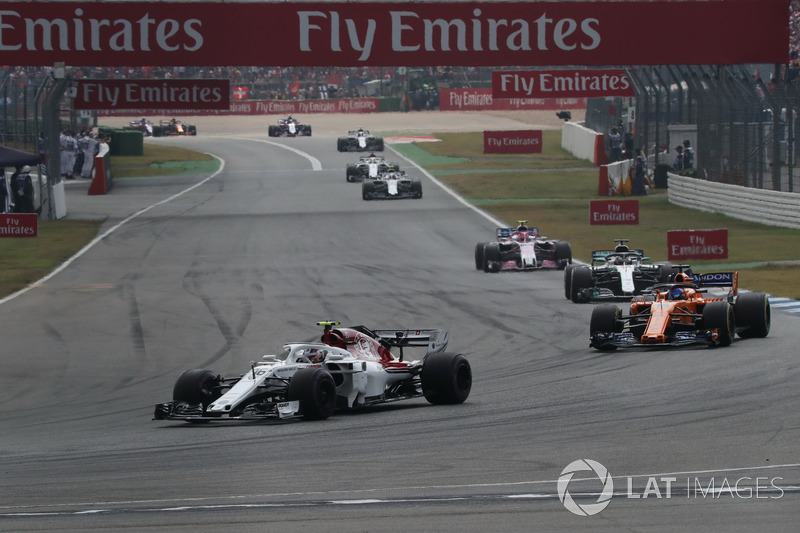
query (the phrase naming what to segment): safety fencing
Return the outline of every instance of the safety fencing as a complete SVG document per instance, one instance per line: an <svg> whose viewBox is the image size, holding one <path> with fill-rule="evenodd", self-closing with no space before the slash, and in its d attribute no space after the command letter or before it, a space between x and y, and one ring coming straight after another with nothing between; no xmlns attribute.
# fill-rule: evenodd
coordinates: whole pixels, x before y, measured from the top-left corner
<svg viewBox="0 0 800 533"><path fill-rule="evenodd" d="M670 173L668 177L668 193L669 201L676 205L708 212L718 212L734 218L775 226L800 229L800 193L782 192L707 181Z"/></svg>

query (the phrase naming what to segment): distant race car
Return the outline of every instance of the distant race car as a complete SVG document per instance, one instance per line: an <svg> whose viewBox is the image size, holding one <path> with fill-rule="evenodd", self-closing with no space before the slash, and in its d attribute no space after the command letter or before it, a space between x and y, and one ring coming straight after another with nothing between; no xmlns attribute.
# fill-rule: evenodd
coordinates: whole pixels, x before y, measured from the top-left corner
<svg viewBox="0 0 800 533"><path fill-rule="evenodd" d="M312 129L311 125L301 123L289 115L287 118L279 120L277 125L268 125L268 137L281 137L312 136Z"/></svg>
<svg viewBox="0 0 800 533"><path fill-rule="evenodd" d="M564 277L565 297L577 303L599 300L628 299L635 295L641 294L656 284L671 282L678 269L668 262L654 264L646 263L650 259L645 257L643 250L631 250L626 244L628 239L616 239L617 246L612 250L596 250L592 252L592 260L590 265L568 265L565 270ZM689 268L686 264L681 268Z"/></svg>
<svg viewBox="0 0 800 533"><path fill-rule="evenodd" d="M438 329L400 330L371 330L363 326L337 327L339 322L320 322L324 329L320 342L302 342L285 344L281 355L264 355L261 361L254 362L241 376L226 378L207 370L189 370L180 375L173 389L173 401L155 405L154 419L199 422L221 420L288 419L292 418L327 419L336 409L347 410L424 396L431 404L457 404L466 401L471 390L472 376L470 364L463 355L445 352L448 342L447 332ZM422 360L405 361L404 349L426 348ZM390 349L397 349L398 355L393 355Z"/></svg>
<svg viewBox="0 0 800 533"><path fill-rule="evenodd" d="M614 350L619 347L679 346L698 343L713 346L727 346L731 344L736 333L741 337L767 337L772 319L769 302L766 294L750 292L738 295L738 272L729 272L694 274L688 271L676 274L675 282L654 285L648 294L634 297L630 303L629 314L623 315L621 309L613 304L601 304L594 308L590 320L590 346L600 350ZM730 287L726 297L710 297L706 295L708 288Z"/></svg>
<svg viewBox="0 0 800 533"><path fill-rule="evenodd" d="M571 246L567 241L550 240L540 235L537 228L527 227L527 220L519 220L517 228L505 227L496 229L497 240L493 242L481 242L476 245L475 254L475 268L487 272L494 272L520 270L563 269L572 262Z"/></svg>
<svg viewBox="0 0 800 533"><path fill-rule="evenodd" d="M174 118L167 120L160 120L159 126L153 126L153 137L170 136L181 136L185 135L194 136L197 134L196 126L186 124L179 120Z"/></svg>
<svg viewBox="0 0 800 533"><path fill-rule="evenodd" d="M123 129L126 130L136 130L142 132L143 136L147 137L153 135L153 125L148 119L143 118L135 121L130 121L129 126L124 126Z"/></svg>
<svg viewBox="0 0 800 533"><path fill-rule="evenodd" d="M365 200L382 199L418 199L422 198L422 183L418 180L407 177L404 171L394 170L390 170L381 173L374 179L370 178L364 179L362 183L362 198Z"/></svg>
<svg viewBox="0 0 800 533"><path fill-rule="evenodd" d="M337 141L337 148L339 152L358 151L368 151L372 152L384 150L384 141L382 137L378 137L372 134L368 130L360 129L349 131L347 137L339 137Z"/></svg>
<svg viewBox="0 0 800 533"><path fill-rule="evenodd" d="M394 162L387 162L384 156L377 156L373 153L368 156L360 156L358 163L352 164L347 164L346 169L346 178L347 182L361 182L366 178L376 179L379 174L387 172L391 170L400 171L399 165Z"/></svg>

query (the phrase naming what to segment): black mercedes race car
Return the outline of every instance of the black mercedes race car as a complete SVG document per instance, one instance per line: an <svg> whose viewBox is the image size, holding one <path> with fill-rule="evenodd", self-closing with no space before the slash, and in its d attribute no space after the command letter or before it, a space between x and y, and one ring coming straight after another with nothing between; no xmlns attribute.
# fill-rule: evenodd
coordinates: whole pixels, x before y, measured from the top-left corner
<svg viewBox="0 0 800 533"><path fill-rule="evenodd" d="M268 125L268 137L285 137L308 136L312 136L312 130L311 125L301 123L295 119L291 115L284 119L279 119L278 125Z"/></svg>
<svg viewBox="0 0 800 533"><path fill-rule="evenodd" d="M646 262L650 259L645 257L643 250L631 250L626 244L628 239L615 239L617 244L614 250L597 250L592 252L592 261L590 265L571 265L566 268L564 277L565 297L577 303L599 300L629 299L633 296L643 294L656 284L670 282L681 268L688 268L688 265L673 265L668 262L652 264Z"/></svg>
<svg viewBox="0 0 800 533"><path fill-rule="evenodd" d="M407 177L404 171L400 171L391 170L381 174L375 179L365 179L362 184L362 197L364 200L381 199L400 199L404 198L413 199L418 199L422 198L422 185L420 181Z"/></svg>
<svg viewBox="0 0 800 533"><path fill-rule="evenodd" d="M339 152L356 151L368 151L372 152L384 150L384 141L382 137L378 137L372 134L368 130L360 129L349 131L347 137L339 137L337 141L337 148Z"/></svg>
<svg viewBox="0 0 800 533"><path fill-rule="evenodd" d="M361 182L366 178L376 179L381 174L393 170L397 171L401 169L398 164L394 162L387 162L384 156L377 156L373 153L368 156L361 156L358 163L352 164L347 164L346 169L346 178L347 182Z"/></svg>

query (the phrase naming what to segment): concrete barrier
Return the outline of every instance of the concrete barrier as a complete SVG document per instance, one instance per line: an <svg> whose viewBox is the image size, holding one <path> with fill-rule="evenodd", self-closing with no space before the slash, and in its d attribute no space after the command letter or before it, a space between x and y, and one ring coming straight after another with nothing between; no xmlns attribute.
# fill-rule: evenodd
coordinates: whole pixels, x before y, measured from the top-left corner
<svg viewBox="0 0 800 533"><path fill-rule="evenodd" d="M566 122L562 128L562 147L577 158L591 161L594 165L600 165L608 162L605 152L605 144L604 135L584 126L583 122L578 123Z"/></svg>
<svg viewBox="0 0 800 533"><path fill-rule="evenodd" d="M800 229L800 193L782 192L750 188L734 185L714 182L668 173L668 193L669 201L676 205L708 212L718 212L738 219L787 228Z"/></svg>

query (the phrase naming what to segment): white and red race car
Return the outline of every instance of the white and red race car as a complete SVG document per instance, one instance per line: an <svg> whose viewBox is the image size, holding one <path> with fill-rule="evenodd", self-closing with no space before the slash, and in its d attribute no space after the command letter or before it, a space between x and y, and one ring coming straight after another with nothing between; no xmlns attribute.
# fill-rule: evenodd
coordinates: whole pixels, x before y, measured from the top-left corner
<svg viewBox="0 0 800 533"><path fill-rule="evenodd" d="M464 355L444 352L448 342L447 332L438 329L402 330L371 330L363 326L337 327L339 322L320 322L324 329L320 343L287 343L281 355L265 355L240 376L228 379L208 370L198 369L185 371L175 383L172 401L155 405L154 420L179 420L193 422L221 420L288 419L293 418L326 419L337 409L351 409L424 396L431 404L456 404L464 402L469 395L472 383L471 367ZM427 348L422 360L404 361L404 348ZM397 348L398 356L393 355L390 348Z"/></svg>

